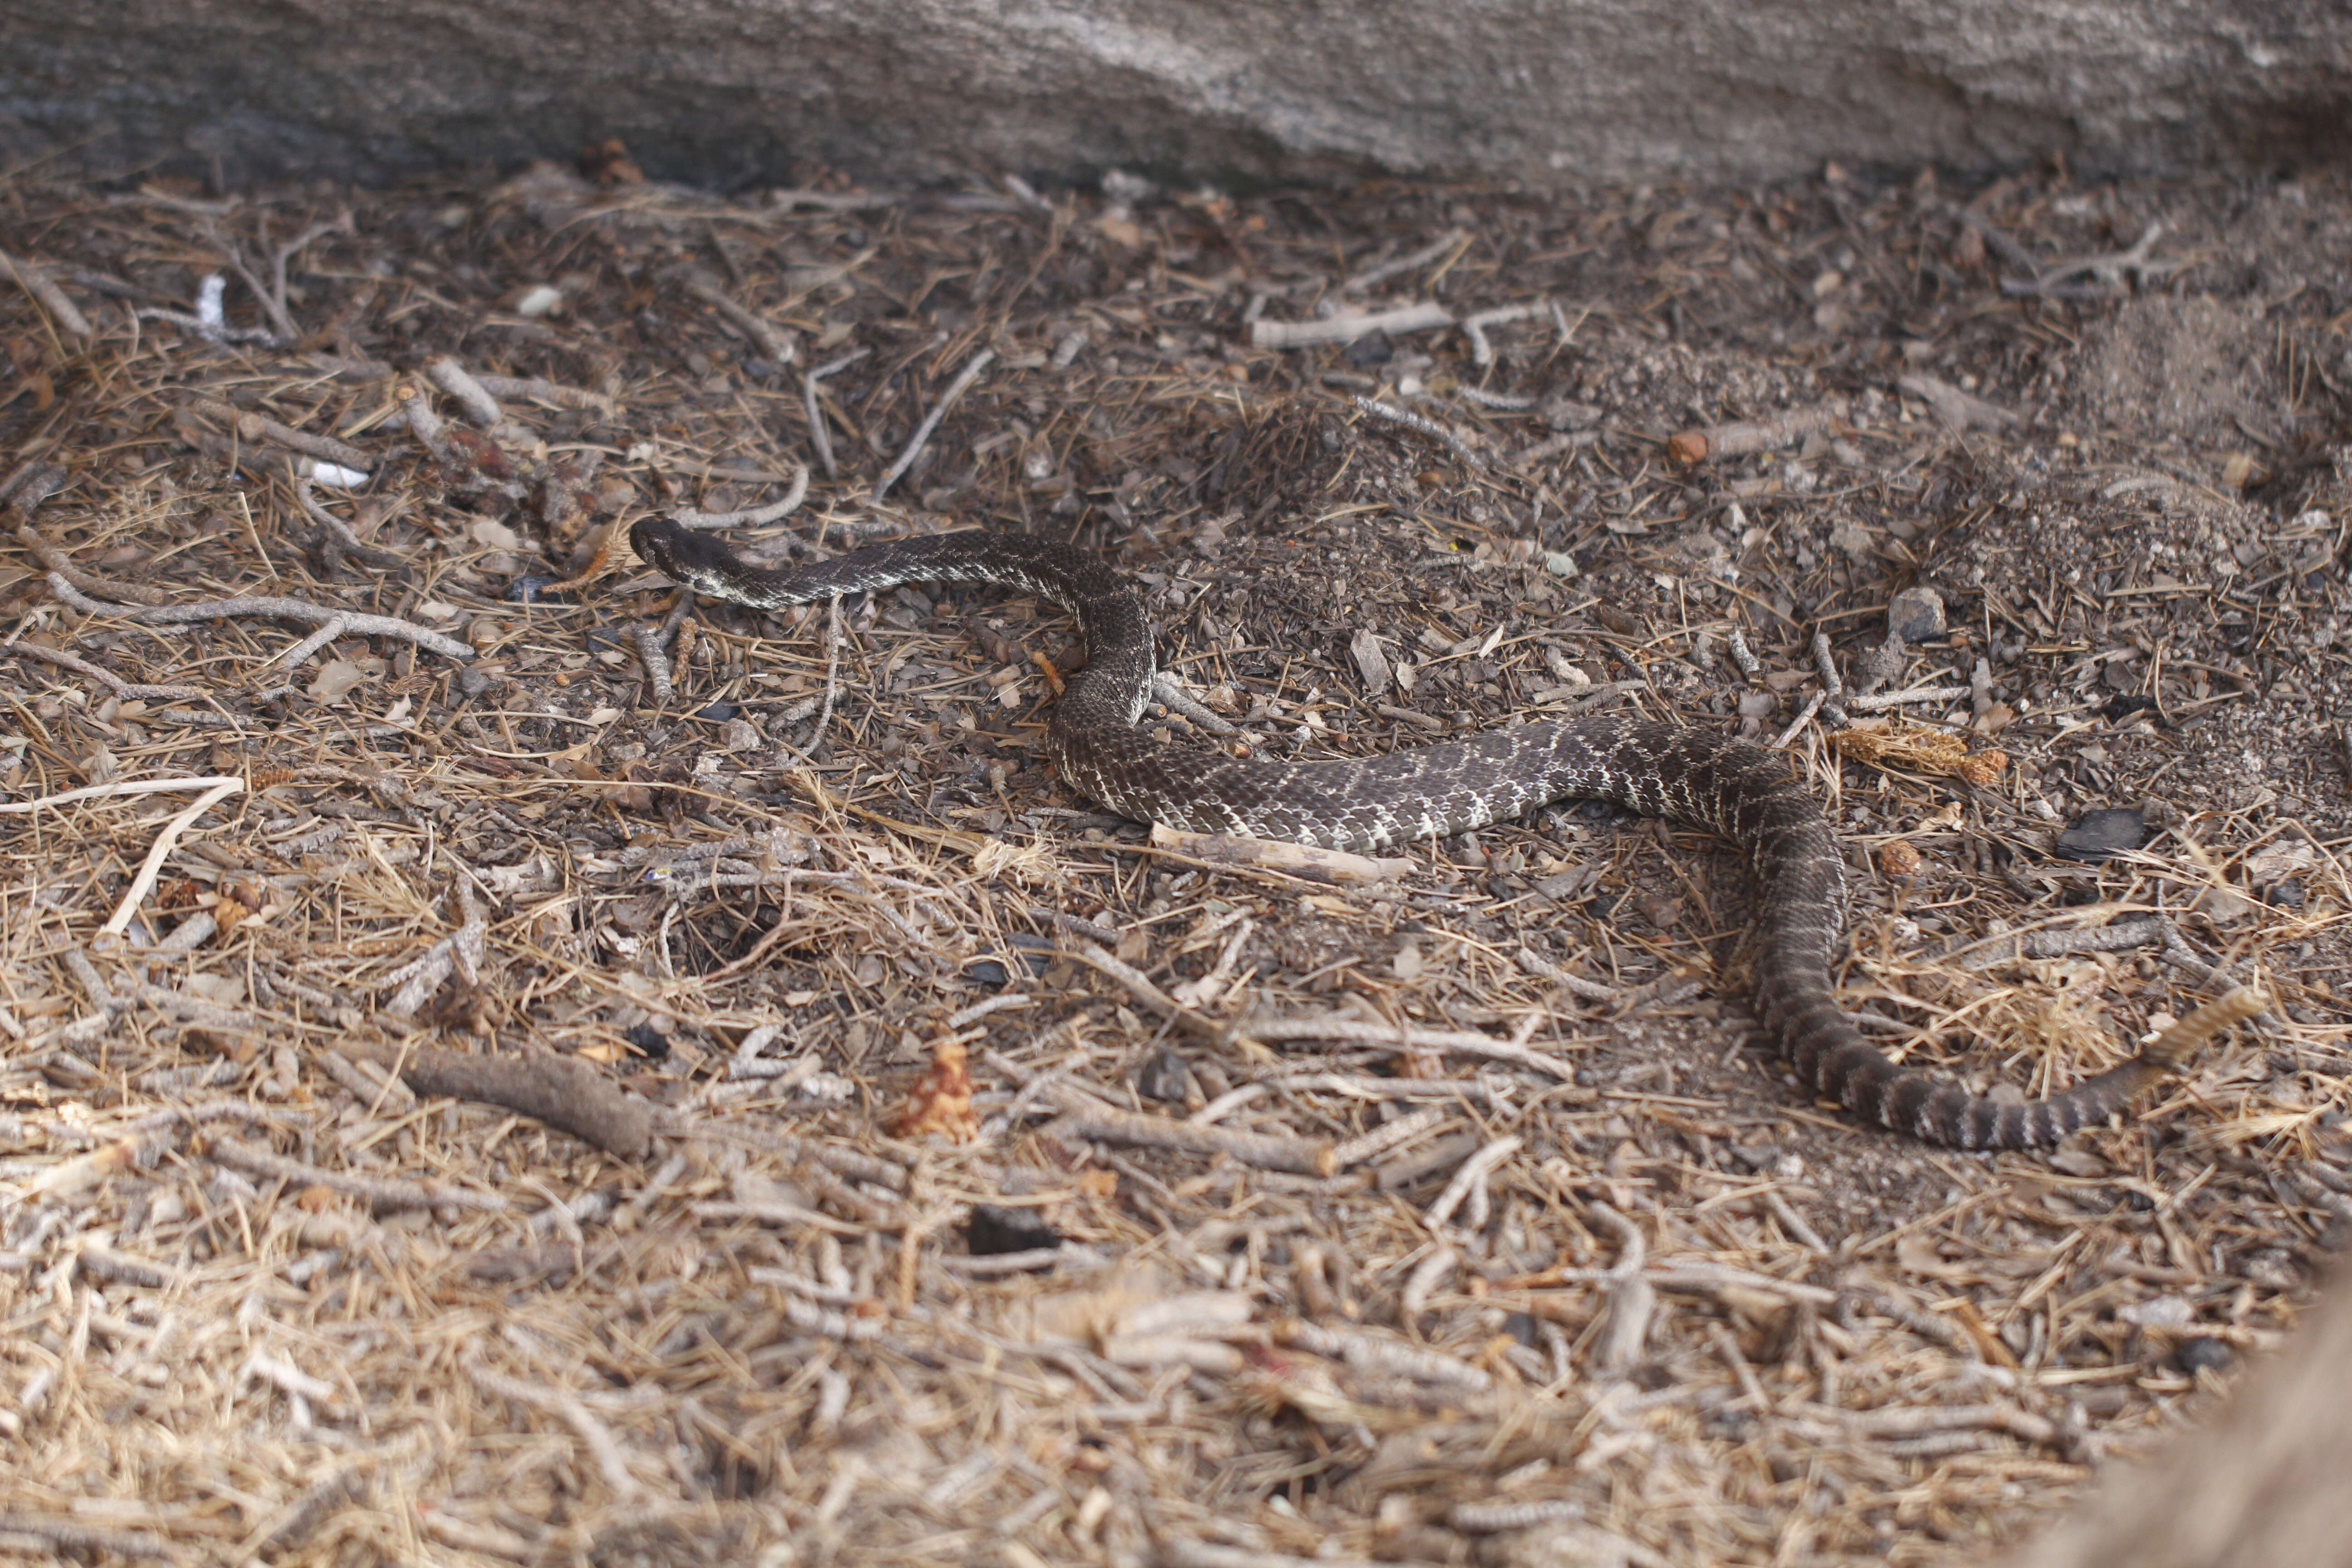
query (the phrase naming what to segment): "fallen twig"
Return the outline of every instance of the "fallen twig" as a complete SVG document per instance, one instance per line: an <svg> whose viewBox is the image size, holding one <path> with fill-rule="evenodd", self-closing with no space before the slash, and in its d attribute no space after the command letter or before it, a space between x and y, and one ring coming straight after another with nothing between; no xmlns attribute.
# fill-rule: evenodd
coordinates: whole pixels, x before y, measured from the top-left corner
<svg viewBox="0 0 2352 1568"><path fill-rule="evenodd" d="M1667 439L1667 458L1680 465L1719 460L1780 448L1834 426L1847 415L1844 404L1834 402L1811 408L1792 410L1765 419L1734 422L1678 432Z"/></svg>
<svg viewBox="0 0 2352 1568"><path fill-rule="evenodd" d="M751 342L773 366L779 369L793 363L797 356L797 345L793 336L735 300L716 280L697 269L687 272L681 280L688 292L709 304L743 336Z"/></svg>
<svg viewBox="0 0 2352 1568"><path fill-rule="evenodd" d="M358 538L348 523L324 509L315 496L311 477L299 472L294 476L293 488L299 507L325 532L341 553L379 570L396 570L409 564L403 556L365 543Z"/></svg>
<svg viewBox="0 0 2352 1568"><path fill-rule="evenodd" d="M245 781L236 775L215 775L211 776L120 781L79 787L29 801L0 805L0 814L28 813L85 800L153 793L199 789L209 791L224 786L242 786Z"/></svg>
<svg viewBox="0 0 2352 1568"><path fill-rule="evenodd" d="M273 617L303 621L316 627L342 617L350 634L383 637L406 641L457 660L471 660L474 651L465 644L429 628L393 617L331 609L290 597L275 596L226 599L144 607L98 601L86 596L59 573L52 571L47 577L52 591L60 600L87 614L123 617L138 625L173 627L242 616Z"/></svg>
<svg viewBox="0 0 2352 1568"><path fill-rule="evenodd" d="M210 1152L215 1160L252 1175L287 1181L299 1186L315 1184L359 1197L380 1208L406 1209L453 1207L488 1213L505 1212L512 1205L499 1194L360 1175L327 1169L286 1156L231 1136L216 1134L211 1142Z"/></svg>
<svg viewBox="0 0 2352 1568"><path fill-rule="evenodd" d="M995 357L993 349L982 348L971 357L918 426L899 458L877 482L868 499L878 503L903 475L912 467L948 411Z"/></svg>
<svg viewBox="0 0 2352 1568"><path fill-rule="evenodd" d="M0 273L5 273L47 312L60 331L68 336L88 340L95 334L91 324L40 265L28 258L0 252Z"/></svg>
<svg viewBox="0 0 2352 1568"><path fill-rule="evenodd" d="M611 414L617 409L616 400L607 395L557 384L540 377L515 377L478 372L472 373L472 381L493 396L539 401L567 408ZM391 374L391 367L383 366L383 374Z"/></svg>
<svg viewBox="0 0 2352 1568"><path fill-rule="evenodd" d="M373 1063L396 1073L407 1089L419 1096L438 1096L492 1104L530 1117L619 1158L640 1161L652 1150L655 1124L651 1103L626 1092L593 1066L578 1058L536 1050L497 1056L479 1055L426 1047L360 1046L347 1042L341 1049L354 1059Z"/></svg>
<svg viewBox="0 0 2352 1568"><path fill-rule="evenodd" d="M1930 688L1916 688L1902 691L1849 696L1844 699L1844 706L1851 711L1874 711L1911 703L1947 703L1970 696L1972 688L1966 686L1945 686Z"/></svg>
<svg viewBox="0 0 2352 1568"><path fill-rule="evenodd" d="M1341 314L1318 321L1289 323L1261 319L1251 323L1251 342L1253 347L1285 349L1336 342L1351 342L1377 332L1394 335L1454 325L1456 320L1451 311L1434 303L1418 303L1382 312Z"/></svg>
<svg viewBox="0 0 2352 1568"><path fill-rule="evenodd" d="M1485 332L1485 328L1549 315L1551 307L1545 300L1491 309L1462 318L1460 325L1471 346L1474 364L1483 370L1493 363L1493 351ZM1493 395L1482 395L1465 387L1463 395L1481 403ZM1516 401L1516 407L1533 406L1533 399Z"/></svg>
<svg viewBox="0 0 2352 1568"><path fill-rule="evenodd" d="M1455 227L1419 248L1368 268L1347 278L1338 286L1341 293L1362 292L1393 278L1438 261L1471 237L1467 231Z"/></svg>
<svg viewBox="0 0 2352 1568"><path fill-rule="evenodd" d="M1170 671L1162 670L1155 672L1152 682L1152 693L1173 712L1181 715L1200 728L1221 737L1230 737L1242 733L1237 726L1214 712L1191 695L1180 679Z"/></svg>
<svg viewBox="0 0 2352 1568"><path fill-rule="evenodd" d="M100 681L120 699L141 700L204 700L210 695L205 689L191 686L127 682L111 672L63 650L25 642L0 643L0 652L41 660Z"/></svg>
<svg viewBox="0 0 2352 1568"><path fill-rule="evenodd" d="M255 411L243 410L215 399L200 396L192 400L189 406L200 415L229 428L242 440L251 444L266 440L285 448L363 474L373 470L376 460L369 454L334 437L299 430Z"/></svg>
<svg viewBox="0 0 2352 1568"><path fill-rule="evenodd" d="M477 1354L463 1359L468 1376L487 1393L558 1417L573 1429L594 1460L609 1489L623 1501L633 1501L642 1494L642 1486L628 1468L624 1454L610 1429L590 1411L578 1394L569 1389L551 1388L499 1373L482 1364Z"/></svg>
<svg viewBox="0 0 2352 1568"><path fill-rule="evenodd" d="M681 526L689 529L715 529L763 526L780 521L799 508L807 492L811 472L806 465L799 466L784 498L760 508L713 513L688 508L677 509L668 515Z"/></svg>
<svg viewBox="0 0 2352 1568"><path fill-rule="evenodd" d="M1150 842L1213 865L1258 866L1307 880L1335 885L1362 885L1391 879L1410 873L1414 864L1411 859L1374 858L1276 840L1185 831L1155 824Z"/></svg>
<svg viewBox="0 0 2352 1568"><path fill-rule="evenodd" d="M1402 426L1435 439L1452 450L1470 468L1484 468L1486 461L1460 437L1441 425L1422 416L1362 396L1351 399L1360 409L1381 419Z"/></svg>
<svg viewBox="0 0 2352 1568"><path fill-rule="evenodd" d="M164 826L119 905L101 931L120 936L127 928L141 900L152 890L163 863L182 834L201 816L224 798L245 788L243 779L227 779L212 784L202 796Z"/></svg>
<svg viewBox="0 0 2352 1568"><path fill-rule="evenodd" d="M1929 375L1914 373L1897 377L1898 388L1927 402L1942 420L1958 433L1974 428L2000 429L2017 425L2021 416Z"/></svg>
<svg viewBox="0 0 2352 1568"><path fill-rule="evenodd" d="M835 478L837 471L829 433L819 398L818 383L871 353L870 348L861 347L810 370L803 375L803 399L812 446L819 464L828 480Z"/></svg>
<svg viewBox="0 0 2352 1568"><path fill-rule="evenodd" d="M1233 1034L1267 1045L1293 1039L1339 1041L1399 1050L1452 1052L1526 1067L1567 1083L1574 1080L1573 1064L1518 1044L1475 1032L1424 1029L1357 1018L1325 1016L1297 1019L1258 1019L1234 1028Z"/></svg>
<svg viewBox="0 0 2352 1568"><path fill-rule="evenodd" d="M1244 1165L1318 1176L1330 1175L1336 1169L1332 1145L1325 1141L1276 1137L1123 1110L1104 1103L1073 1085L1049 1084L1043 1094L1064 1112L1046 1130L1058 1136L1230 1158Z"/></svg>
<svg viewBox="0 0 2352 1568"><path fill-rule="evenodd" d="M423 370L429 380L457 402L469 422L485 430L491 430L505 420L505 413L490 392L452 356L443 355L427 360Z"/></svg>

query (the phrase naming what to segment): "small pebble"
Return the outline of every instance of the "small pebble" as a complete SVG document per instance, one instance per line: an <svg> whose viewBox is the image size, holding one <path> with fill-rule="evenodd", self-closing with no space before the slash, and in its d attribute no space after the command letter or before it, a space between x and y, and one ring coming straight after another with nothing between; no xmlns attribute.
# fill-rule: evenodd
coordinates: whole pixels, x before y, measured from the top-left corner
<svg viewBox="0 0 2352 1568"><path fill-rule="evenodd" d="M2083 861L2101 861L2141 847L2147 832L2140 808L2101 808L2082 814L2055 837L2052 851L2060 857Z"/></svg>
<svg viewBox="0 0 2352 1568"><path fill-rule="evenodd" d="M1171 1047L1163 1046L1144 1062L1135 1079L1136 1091L1140 1097L1170 1104L1181 1104L1185 1102L1189 1071L1183 1057Z"/></svg>
<svg viewBox="0 0 2352 1568"><path fill-rule="evenodd" d="M2175 1350L2175 1362L2181 1371L2191 1375L2207 1371L2218 1372L2226 1370L2235 1357L2226 1342L2202 1335L2185 1338Z"/></svg>
<svg viewBox="0 0 2352 1568"><path fill-rule="evenodd" d="M545 591L562 579L543 574L523 574L511 580L504 595L506 602L524 605L541 604L567 604L574 602L571 594L551 594Z"/></svg>
<svg viewBox="0 0 2352 1568"><path fill-rule="evenodd" d="M1916 643L1927 641L1944 635L1947 626L1945 607L1941 597L1933 588L1916 585L1895 595L1888 609L1888 624L1891 634L1906 642Z"/></svg>
<svg viewBox="0 0 2352 1568"><path fill-rule="evenodd" d="M992 1256L1059 1247L1064 1237L1033 1208L982 1204L975 1205L964 1228L968 1247L972 1256Z"/></svg>
<svg viewBox="0 0 2352 1568"><path fill-rule="evenodd" d="M670 1050L670 1041L649 1023L642 1023L623 1033L623 1040L639 1055L656 1060L666 1059Z"/></svg>

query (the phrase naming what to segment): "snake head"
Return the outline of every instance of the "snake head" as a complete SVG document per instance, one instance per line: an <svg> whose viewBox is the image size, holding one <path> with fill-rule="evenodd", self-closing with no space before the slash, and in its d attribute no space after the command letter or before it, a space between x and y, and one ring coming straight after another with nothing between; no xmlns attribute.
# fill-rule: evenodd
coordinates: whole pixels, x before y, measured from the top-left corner
<svg viewBox="0 0 2352 1568"><path fill-rule="evenodd" d="M692 570L716 566L730 552L716 539L693 533L671 518L651 516L638 520L630 530L630 543L638 558L675 579Z"/></svg>

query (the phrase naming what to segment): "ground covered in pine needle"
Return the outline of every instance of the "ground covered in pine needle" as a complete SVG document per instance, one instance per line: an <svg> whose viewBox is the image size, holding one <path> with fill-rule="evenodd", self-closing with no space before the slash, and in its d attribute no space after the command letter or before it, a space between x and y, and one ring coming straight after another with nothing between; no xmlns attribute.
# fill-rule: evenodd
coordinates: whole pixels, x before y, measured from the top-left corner
<svg viewBox="0 0 2352 1568"><path fill-rule="evenodd" d="M278 1563L1727 1565L1975 1563L2065 1504L2105 1458L2146 1452L2290 1329L2352 1218L2345 919L2352 658L2352 192L2326 183L2093 186L2049 171L1976 189L1843 174L1759 190L1382 188L1244 197L1110 176L1096 190L866 191L831 178L720 196L646 184L609 148L583 166L387 191L0 183L0 1559ZM769 616L682 600L627 551L631 520L685 508L779 562L952 526L1027 530L1099 549L1144 584L1175 682L1154 731L1282 758L1376 751L1540 716L1633 708L1780 744L1834 815L1852 862L1843 1003L1891 1054L2030 1094L2064 1088L2241 984L2269 1008L2211 1038L2141 1112L2043 1155L1960 1155L1860 1124L1794 1083L1748 1014L1743 868L1708 837L1578 803L1379 864L1260 861L1108 816L1045 767L1041 719L1083 649L1058 612L995 589L910 589Z"/></svg>

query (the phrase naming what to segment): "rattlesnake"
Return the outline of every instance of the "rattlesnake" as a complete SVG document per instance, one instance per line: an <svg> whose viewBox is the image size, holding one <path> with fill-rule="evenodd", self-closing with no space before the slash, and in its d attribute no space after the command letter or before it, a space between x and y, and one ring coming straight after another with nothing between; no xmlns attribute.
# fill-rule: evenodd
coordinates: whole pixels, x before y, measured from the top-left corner
<svg viewBox="0 0 2352 1568"><path fill-rule="evenodd" d="M1715 832L1744 851L1759 885L1753 971L1758 1014L1802 1079L1858 1115L1926 1141L1969 1149L2045 1147L2121 1110L2177 1066L2185 1046L2168 1036L2122 1064L2042 1100L2002 1102L1893 1061L1863 1040L1835 1004L1827 972L1842 923L1842 861L1831 826L1782 755L1713 731L1615 715L1521 723L1458 741L1362 759L1282 762L1157 741L1138 726L1155 673L1152 636L1138 590L1103 560L1076 548L1017 533L971 531L900 539L790 572L752 566L722 543L662 517L635 522L630 539L639 557L696 593L766 610L911 582L982 582L1034 593L1070 611L1087 641L1087 661L1063 691L1046 730L1046 754L1073 789L1124 815L1179 827L1341 848L1371 848L1465 831L1566 797L1593 797Z"/></svg>

